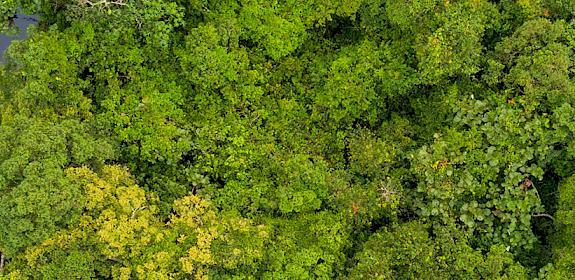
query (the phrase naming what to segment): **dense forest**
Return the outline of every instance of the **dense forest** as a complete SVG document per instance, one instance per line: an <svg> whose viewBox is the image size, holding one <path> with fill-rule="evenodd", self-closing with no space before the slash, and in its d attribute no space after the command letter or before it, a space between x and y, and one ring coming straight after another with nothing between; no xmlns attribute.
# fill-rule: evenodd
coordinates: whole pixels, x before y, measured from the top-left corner
<svg viewBox="0 0 575 280"><path fill-rule="evenodd" d="M0 30L13 33L16 13L36 14L39 21L28 30L29 38L11 43L0 66L0 279L486 279L575 279L575 0L0 0Z"/></svg>

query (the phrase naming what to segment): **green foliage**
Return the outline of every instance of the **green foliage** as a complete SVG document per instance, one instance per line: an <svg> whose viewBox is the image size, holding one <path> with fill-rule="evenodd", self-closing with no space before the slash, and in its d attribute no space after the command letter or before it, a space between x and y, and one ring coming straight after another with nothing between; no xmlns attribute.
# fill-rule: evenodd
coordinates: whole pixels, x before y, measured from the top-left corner
<svg viewBox="0 0 575 280"><path fill-rule="evenodd" d="M217 215L210 203L192 195L181 198L174 203L174 213L165 224L157 216L156 197L135 185L126 170L115 166L104 166L100 177L86 168L71 168L66 170L66 178L82 187L80 205L76 209L80 211L80 216L76 222L52 235L38 245L30 247L10 264L14 273L47 279L109 277L116 279L129 279L131 274L137 278L156 279L185 279L189 277L204 277L220 270L236 271L249 270L263 255L263 247L270 231L265 225L255 225L249 220L238 217L232 213Z"/></svg>
<svg viewBox="0 0 575 280"><path fill-rule="evenodd" d="M0 31L5 32L7 31L10 26L10 17L14 15L18 6L18 2L17 4L16 1L12 0L2 0L2 2L0 2Z"/></svg>
<svg viewBox="0 0 575 280"><path fill-rule="evenodd" d="M373 234L368 241L364 243L363 248L355 257L357 265L350 271L349 279L527 279L526 270L519 264L513 261L513 256L502 246L492 246L485 257L480 250L476 250L469 246L464 235L443 230L436 233L434 238L430 237L427 225L416 222L409 222L384 231Z"/></svg>
<svg viewBox="0 0 575 280"><path fill-rule="evenodd" d="M558 207L555 216L557 225L559 230L556 234L554 241L554 253L555 263L554 267L549 274L549 279L567 279L575 277L575 257L572 250L575 248L575 229L574 220L575 210L573 206L575 201L575 186L574 181L575 177L571 176L563 181L559 187L559 192Z"/></svg>
<svg viewBox="0 0 575 280"><path fill-rule="evenodd" d="M302 3L295 1L286 1L282 3L261 1L240 1L241 8L238 16L241 26L247 31L245 36L257 43L262 47L271 58L276 60L296 50L303 42L307 36L307 30L315 25L323 25L334 16L352 16L358 8L360 1L335 1L315 0Z"/></svg>
<svg viewBox="0 0 575 280"><path fill-rule="evenodd" d="M88 127L74 120L54 123L31 119L16 115L12 121L4 119L0 128L0 201L0 226L3 238L0 244L0 250L10 257L29 246L40 242L77 219L78 211L76 204L81 197L78 187L63 176L64 168L71 165L88 164L98 167L104 160L111 159L114 152L107 141L96 139L90 135Z"/></svg>
<svg viewBox="0 0 575 280"><path fill-rule="evenodd" d="M458 222L464 224L472 231L479 231L485 247L502 242L513 247L528 245L535 240L531 232L531 214L543 211L536 189L526 185L533 178L543 178L543 168L532 162L538 162L544 166L546 156L552 148L553 142L548 142L552 135L548 128L549 118L534 116L529 119L522 116L523 112L506 106L491 109L487 102L478 100L467 105L461 104L461 111L455 115L454 122L464 129L460 131L454 129L447 131L444 136L437 134L434 142L431 146L420 149L414 156L414 171L420 179L415 202L423 216L435 217L447 224Z"/></svg>
<svg viewBox="0 0 575 280"><path fill-rule="evenodd" d="M355 1L157 0L50 1L0 0L0 30L10 29L15 12L34 13L41 18L28 39L12 43L0 68L0 257L0 279L316 279L573 279L572 180L575 164L575 105L573 81L574 11L570 0L359 0Z"/></svg>
<svg viewBox="0 0 575 280"><path fill-rule="evenodd" d="M344 250L349 238L349 233L344 219L338 215L324 211L315 213L296 215L291 219L281 219L269 220L275 227L276 234L266 249L261 279L303 279L318 278L323 279L332 278L341 273L343 261L345 260Z"/></svg>
<svg viewBox="0 0 575 280"><path fill-rule="evenodd" d="M8 73L1 78L7 81L2 84L7 101L11 101L9 106L15 111L28 116L32 115L49 119L74 117L80 119L89 117L92 101L83 94L89 83L77 75L81 70L76 62L80 57L83 45L79 44L68 34L64 34L54 29L45 33L36 32L31 35L35 40L16 42L10 46L6 59L11 62L6 66Z"/></svg>

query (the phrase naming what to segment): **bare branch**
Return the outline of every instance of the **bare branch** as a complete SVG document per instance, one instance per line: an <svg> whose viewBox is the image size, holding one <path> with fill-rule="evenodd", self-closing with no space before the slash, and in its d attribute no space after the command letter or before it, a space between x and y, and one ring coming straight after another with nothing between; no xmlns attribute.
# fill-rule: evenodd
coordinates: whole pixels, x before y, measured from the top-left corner
<svg viewBox="0 0 575 280"><path fill-rule="evenodd" d="M533 214L532 217L545 217L550 219L554 221L556 220L553 218L554 217L550 215L545 213L539 213L537 214Z"/></svg>
<svg viewBox="0 0 575 280"><path fill-rule="evenodd" d="M125 6L124 0L114 0L116 1L102 0L97 2L93 2L89 0L78 0L78 4L82 5L86 5L92 7L102 6L107 7L111 5L121 6Z"/></svg>
<svg viewBox="0 0 575 280"><path fill-rule="evenodd" d="M138 208L135 208L133 209L131 214L130 219L132 219L136 216L135 215L137 212L146 208L146 206L142 206Z"/></svg>

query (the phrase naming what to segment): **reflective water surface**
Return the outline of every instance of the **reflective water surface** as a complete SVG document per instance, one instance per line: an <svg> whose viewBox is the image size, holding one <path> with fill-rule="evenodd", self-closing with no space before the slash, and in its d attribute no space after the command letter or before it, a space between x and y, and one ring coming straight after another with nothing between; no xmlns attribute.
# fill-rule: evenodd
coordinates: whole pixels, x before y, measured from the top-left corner
<svg viewBox="0 0 575 280"><path fill-rule="evenodd" d="M17 14L14 20L15 25L19 28L19 33L14 35L8 36L0 34L0 61L3 60L3 56L11 41L16 40L21 40L27 38L27 29L31 24L35 24L37 21L37 16L32 15Z"/></svg>

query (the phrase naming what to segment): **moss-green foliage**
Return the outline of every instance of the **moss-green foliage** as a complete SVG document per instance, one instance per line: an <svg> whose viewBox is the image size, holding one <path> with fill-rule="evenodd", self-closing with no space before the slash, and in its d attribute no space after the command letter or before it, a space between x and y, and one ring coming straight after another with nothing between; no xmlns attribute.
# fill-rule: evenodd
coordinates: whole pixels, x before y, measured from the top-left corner
<svg viewBox="0 0 575 280"><path fill-rule="evenodd" d="M4 259L0 279L498 279L571 279L575 277L574 245L575 103L573 82L575 35L573 0L359 0L355 1L163 0L0 0L0 29L8 32L17 9L40 16L28 39L11 43L0 69L0 254Z"/></svg>
<svg viewBox="0 0 575 280"><path fill-rule="evenodd" d="M574 177L568 177L560 185L558 191L559 191L558 208L555 216L558 229L553 241L554 249L555 267L551 270L550 277L552 279L567 279L575 277L575 256L573 252L575 248L575 226L574 222L575 218L575 188Z"/></svg>

